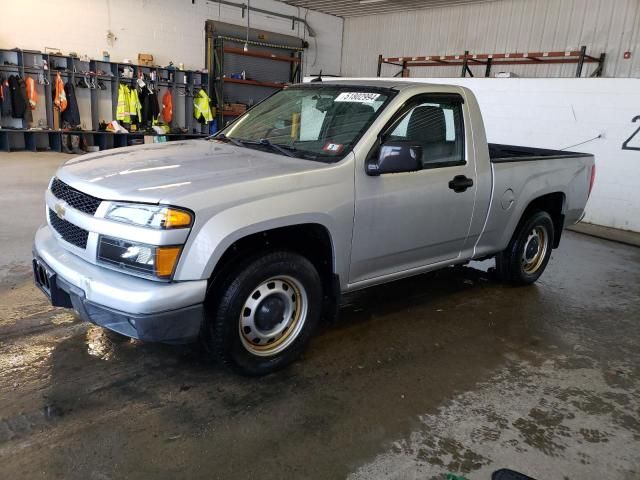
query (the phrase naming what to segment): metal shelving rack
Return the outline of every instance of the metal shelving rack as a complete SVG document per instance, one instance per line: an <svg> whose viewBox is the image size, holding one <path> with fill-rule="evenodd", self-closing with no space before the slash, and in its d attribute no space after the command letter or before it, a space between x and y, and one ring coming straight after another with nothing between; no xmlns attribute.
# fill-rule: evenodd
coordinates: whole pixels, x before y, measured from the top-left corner
<svg viewBox="0 0 640 480"><path fill-rule="evenodd" d="M378 63L377 76L380 77L383 63L401 67L401 70L393 76L409 77L409 67L461 66L461 77L474 76L470 67L476 65L485 65L484 77L490 77L492 66L499 65L534 65L557 64L577 64L575 77L581 77L583 69L585 63L596 63L597 67L590 76L595 77L602 76L605 58L605 52L596 57L587 54L587 46L582 46L578 51L564 51L517 53L471 54L467 51L460 55L441 55L390 57L378 56Z"/></svg>
<svg viewBox="0 0 640 480"><path fill-rule="evenodd" d="M235 25L218 22L208 21L205 28L206 34L206 63L208 71L212 72L209 95L216 107L216 120L219 129L223 128L229 120L239 116L237 112L224 112L224 103L243 103L249 106L260 101L290 83L300 82L302 78L302 71L303 52L306 45L300 38L252 29L250 35L243 38L243 29ZM234 78L230 75L245 71L248 78Z"/></svg>
<svg viewBox="0 0 640 480"><path fill-rule="evenodd" d="M38 101L44 103L44 114L41 118L43 125L32 128L22 120L4 117L0 119L4 128L0 128L0 151L25 150L35 151L40 150L62 151L62 134L81 135L88 145L98 145L101 150L126 146L132 142L154 134L143 132L116 133L98 130L101 117L107 122L116 118L117 101L119 85L123 82L129 83L137 79L139 71L148 75L155 70L157 87L170 88L173 96L174 118L171 123L171 127L187 128L187 133L171 133L162 135L169 140L178 140L208 136L208 125L197 125L193 115L193 100L186 93L201 87L208 91L209 86L208 73L199 71L171 69L91 59L87 61L77 57L15 49L0 49L0 71L5 77L15 73L21 76L43 74L46 81ZM58 71L65 81L70 80L75 86L76 80L85 77L84 72L94 72L89 75L107 86L107 90L89 89L90 128L81 130L67 131L54 128L53 85ZM178 125L176 118L177 98L184 98L184 124ZM111 93L110 111L101 111L100 106L106 103L100 96ZM125 67L133 69L133 79L122 78L122 72ZM76 88L76 97L80 97L80 91L85 89ZM8 61L15 64L5 66L4 61ZM104 71L103 75L96 74L98 70ZM49 68L43 68L45 60ZM6 128L8 123L14 128ZM78 98L79 103L84 99Z"/></svg>

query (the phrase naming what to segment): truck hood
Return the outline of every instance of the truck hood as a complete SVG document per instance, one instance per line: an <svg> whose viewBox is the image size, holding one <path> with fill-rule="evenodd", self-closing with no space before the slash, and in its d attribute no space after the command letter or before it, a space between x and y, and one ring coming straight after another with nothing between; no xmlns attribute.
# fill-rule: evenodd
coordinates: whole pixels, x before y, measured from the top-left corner
<svg viewBox="0 0 640 480"><path fill-rule="evenodd" d="M238 147L217 141L191 140L124 148L81 156L66 163L57 171L58 178L75 188L102 199L151 203L167 203L180 204L180 199L185 199L217 187L256 181L261 179L299 173L329 167L329 165L313 161L288 157L247 148Z"/></svg>

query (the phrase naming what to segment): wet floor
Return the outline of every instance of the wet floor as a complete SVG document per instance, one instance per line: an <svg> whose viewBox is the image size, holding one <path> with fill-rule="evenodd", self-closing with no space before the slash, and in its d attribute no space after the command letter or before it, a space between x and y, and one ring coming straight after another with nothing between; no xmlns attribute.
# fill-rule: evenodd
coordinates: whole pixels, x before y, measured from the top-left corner
<svg viewBox="0 0 640 480"><path fill-rule="evenodd" d="M320 330L303 359L284 371L257 380L235 376L204 360L198 348L144 344L119 337L77 320L65 310L50 308L30 280L27 245L12 245L23 254L3 263L0 279L0 478L156 479L191 478L441 479L448 471L472 479L488 479L495 468L512 467L538 479L640 479L640 249L567 232L538 285L514 289L496 283L483 264L446 270L363 291L346 298L338 321Z"/></svg>

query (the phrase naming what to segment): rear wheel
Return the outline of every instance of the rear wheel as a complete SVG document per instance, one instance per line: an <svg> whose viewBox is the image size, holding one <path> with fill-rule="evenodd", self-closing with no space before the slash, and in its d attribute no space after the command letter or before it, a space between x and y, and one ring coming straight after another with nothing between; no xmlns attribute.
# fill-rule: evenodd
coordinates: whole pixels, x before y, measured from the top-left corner
<svg viewBox="0 0 640 480"><path fill-rule="evenodd" d="M221 285L220 291L210 299L204 337L209 350L227 365L246 375L263 375L279 369L291 363L301 354L309 340L320 318L322 309L322 287L320 276L311 262L301 255L286 251L265 254L243 263L230 273Z"/></svg>
<svg viewBox="0 0 640 480"><path fill-rule="evenodd" d="M535 211L530 214L517 228L507 248L496 256L496 270L501 280L511 284L522 285L531 284L538 279L546 267L550 258L555 233L553 222L549 214L544 211Z"/></svg>

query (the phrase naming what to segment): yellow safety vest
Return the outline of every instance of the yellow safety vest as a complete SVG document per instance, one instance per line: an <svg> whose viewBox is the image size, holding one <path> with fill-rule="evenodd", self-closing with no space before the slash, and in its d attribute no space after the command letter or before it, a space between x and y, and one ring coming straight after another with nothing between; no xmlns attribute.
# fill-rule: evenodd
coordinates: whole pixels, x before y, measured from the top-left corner
<svg viewBox="0 0 640 480"><path fill-rule="evenodd" d="M116 120L126 123L131 123L130 110L129 106L130 100L129 101L130 95L129 89L125 84L120 84L118 91L118 98L116 114Z"/></svg>
<svg viewBox="0 0 640 480"><path fill-rule="evenodd" d="M140 102L138 93L136 88L131 88L129 94L129 102L128 106L130 115L134 115L137 116L137 121L140 122L142 121L141 109L142 107Z"/></svg>
<svg viewBox="0 0 640 480"><path fill-rule="evenodd" d="M204 89L200 89L198 93L194 98L194 117L199 121L201 117L205 122L209 122L213 121L213 117L210 106L210 99Z"/></svg>

